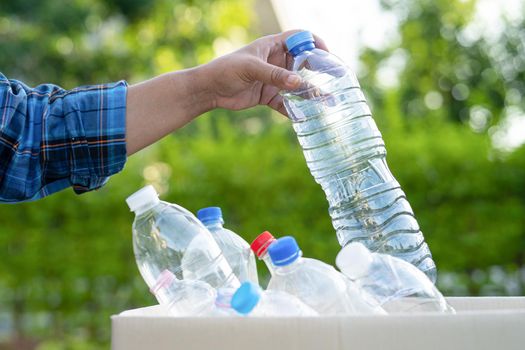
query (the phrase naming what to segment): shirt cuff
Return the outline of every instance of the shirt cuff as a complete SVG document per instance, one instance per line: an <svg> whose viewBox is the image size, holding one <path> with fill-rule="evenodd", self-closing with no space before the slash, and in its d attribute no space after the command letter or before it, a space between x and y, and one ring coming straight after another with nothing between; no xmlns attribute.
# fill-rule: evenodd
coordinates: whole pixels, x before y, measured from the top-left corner
<svg viewBox="0 0 525 350"><path fill-rule="evenodd" d="M127 84L124 80L116 83L102 85L81 87L69 91L63 96L53 97L63 99L62 106L66 124L66 130L69 140L69 183L78 194L97 189L103 186L108 180L110 176L121 171L127 159L125 130L126 126L126 106Z"/></svg>

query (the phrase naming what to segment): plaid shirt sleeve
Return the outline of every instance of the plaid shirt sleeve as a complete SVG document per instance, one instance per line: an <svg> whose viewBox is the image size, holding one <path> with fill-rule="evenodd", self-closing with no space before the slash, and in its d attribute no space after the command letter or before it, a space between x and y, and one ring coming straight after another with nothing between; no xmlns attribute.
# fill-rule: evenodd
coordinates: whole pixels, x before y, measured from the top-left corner
<svg viewBox="0 0 525 350"><path fill-rule="evenodd" d="M46 84L31 88L16 80L9 80L0 72L0 202L15 202L35 200L71 186L77 194L99 188L107 182L109 177L122 169L126 161L125 124L127 84L123 81L111 84L78 87L72 90L65 90L55 85Z"/></svg>

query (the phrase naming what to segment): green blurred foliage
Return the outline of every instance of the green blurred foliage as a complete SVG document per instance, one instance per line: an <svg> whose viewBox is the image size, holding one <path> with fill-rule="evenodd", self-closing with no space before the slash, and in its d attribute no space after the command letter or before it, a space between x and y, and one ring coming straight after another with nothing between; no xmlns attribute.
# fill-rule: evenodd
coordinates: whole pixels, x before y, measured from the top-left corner
<svg viewBox="0 0 525 350"><path fill-rule="evenodd" d="M34 203L1 206L0 224L0 348L93 349L109 344L110 316L124 310L154 303L136 268L131 246L131 225L133 218L124 201L127 196L148 182L160 189L163 199L180 204L194 212L204 206L221 205L228 226L250 241L263 230L297 237L305 255L332 263L339 248L327 211L325 196L309 173L289 121L262 107L240 112L213 111L155 145L131 157L123 172L114 176L104 189L77 197L70 189ZM366 50L362 56L361 82L387 144L389 165L407 194L440 270L440 286L447 294L525 294L525 170L525 146L508 153L494 148L490 136L511 108L525 109L519 96L524 95L522 54L524 25L509 27L498 41L500 57L513 58L510 68L494 57L493 48L482 38L467 42L460 35L472 19L473 1L399 1L384 1L386 7L400 12L400 39L382 51ZM250 29L254 19L250 5L242 0L114 1L77 0L64 6L58 1L0 2L0 69L6 76L34 84L51 81L67 87L125 79L133 83L163 72L192 66L209 61L216 54L256 36ZM394 59L404 61L396 86L382 86L379 72ZM479 123L472 120L477 111L487 117ZM261 265L261 280L266 278Z"/></svg>
<svg viewBox="0 0 525 350"><path fill-rule="evenodd" d="M522 42L525 22L508 24L499 37L488 40L481 35L484 29L473 19L476 1L470 0L461 1L433 0L412 1L408 0L382 0L386 7L402 18L400 29L400 38L384 51L367 50L362 57L370 79L378 79L377 74L382 66L393 60L404 67L399 78L403 83L398 87L400 113L409 121L417 119L445 119L469 123L474 112L481 110L487 114L486 119L482 125L475 125L478 132L484 132L502 119L507 93L514 88L522 97L525 93L524 74L525 56L525 48ZM523 108L525 103L521 101L517 103ZM498 28L493 29L497 34Z"/></svg>
<svg viewBox="0 0 525 350"><path fill-rule="evenodd" d="M360 78L389 151L388 159L391 169L405 190L441 272L439 285L447 294L476 295L492 295L525 294L525 146L513 149L504 145L509 133L501 133L510 119L516 115L525 117L525 44L523 40L525 31L524 13L513 20L504 17L502 32L485 30L475 19L476 1L420 0L382 0L385 9L394 12L400 20L398 37L386 48L379 50L368 49L362 52ZM400 72L392 83L384 84L382 71L391 66Z"/></svg>

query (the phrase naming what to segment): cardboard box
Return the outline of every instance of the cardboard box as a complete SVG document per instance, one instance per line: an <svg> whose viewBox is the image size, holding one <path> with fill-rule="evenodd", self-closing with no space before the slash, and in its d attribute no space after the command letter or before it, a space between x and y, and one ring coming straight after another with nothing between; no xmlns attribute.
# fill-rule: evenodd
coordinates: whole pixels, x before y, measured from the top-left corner
<svg viewBox="0 0 525 350"><path fill-rule="evenodd" d="M358 350L377 349L406 350L459 349L463 350L508 349L525 350L525 297L478 297L474 298L448 298L449 303L458 311L456 315L433 314L372 316L357 316L302 318L254 318L246 317L224 318L181 318L171 317L159 306L149 307L126 311L112 317L112 349L119 350L152 349L158 350L171 349L226 349L261 350L354 349Z"/></svg>

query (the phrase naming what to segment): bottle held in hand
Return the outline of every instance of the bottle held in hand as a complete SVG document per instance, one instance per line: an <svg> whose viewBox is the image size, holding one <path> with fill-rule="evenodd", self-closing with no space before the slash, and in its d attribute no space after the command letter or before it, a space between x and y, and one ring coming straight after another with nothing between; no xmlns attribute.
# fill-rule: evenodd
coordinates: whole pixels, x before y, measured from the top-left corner
<svg viewBox="0 0 525 350"><path fill-rule="evenodd" d="M377 127L355 74L335 56L325 51L315 48L313 36L308 32L298 32L286 39L287 48L293 59L291 69L303 79L303 85L296 90L283 92L284 102L311 173L324 191L329 204L329 211L339 242L343 247L349 243L359 241L375 252L386 253L412 263L422 271L435 283L436 279L436 267L412 209L403 191L389 169L386 160L386 148L380 132Z"/></svg>

